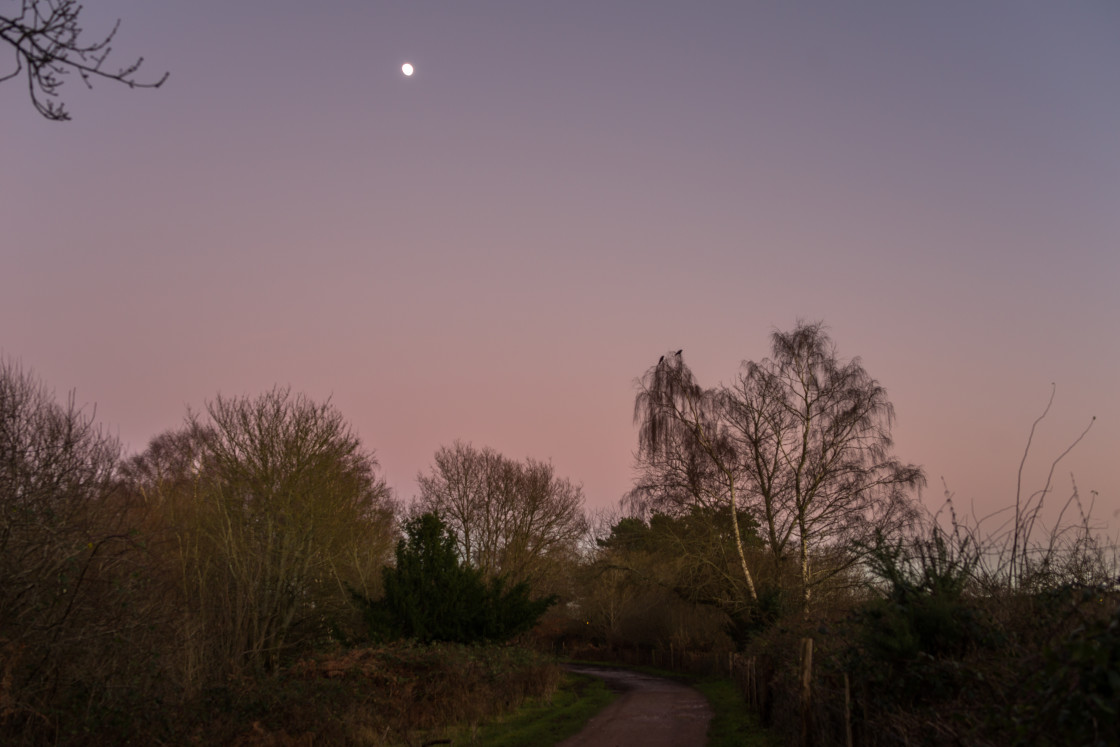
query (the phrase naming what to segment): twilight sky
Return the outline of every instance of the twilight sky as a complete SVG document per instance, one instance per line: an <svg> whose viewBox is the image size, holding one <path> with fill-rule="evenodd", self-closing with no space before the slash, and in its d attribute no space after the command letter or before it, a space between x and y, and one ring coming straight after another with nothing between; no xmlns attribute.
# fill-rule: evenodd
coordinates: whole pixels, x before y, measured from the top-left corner
<svg viewBox="0 0 1120 747"><path fill-rule="evenodd" d="M133 452L216 394L256 394L278 383L335 403L376 453L399 498L410 499L436 448L457 438L516 457L551 459L559 473L583 483L590 508L612 506L631 485L634 381L667 350L681 348L703 384L731 381L741 361L766 357L770 333L804 319L826 321L843 357L859 356L896 405L896 453L928 470L927 506L939 505L943 476L961 504L985 512L1014 503L1016 474L1028 431L1057 383L1054 406L1035 439L1025 485L1040 488L1050 462L1097 416L1088 437L1055 471L1058 497L1069 496L1071 471L1085 499L1097 490L1096 518L1120 528L1120 5L1102 0L1080 2L553 2L195 1L106 0L86 7L84 27L96 34L123 19L110 62L122 65L143 54L149 78L172 72L157 92L69 80L63 94L75 121L53 124L36 115L19 80L0 85L0 349L33 370L61 394L73 388Z"/></svg>

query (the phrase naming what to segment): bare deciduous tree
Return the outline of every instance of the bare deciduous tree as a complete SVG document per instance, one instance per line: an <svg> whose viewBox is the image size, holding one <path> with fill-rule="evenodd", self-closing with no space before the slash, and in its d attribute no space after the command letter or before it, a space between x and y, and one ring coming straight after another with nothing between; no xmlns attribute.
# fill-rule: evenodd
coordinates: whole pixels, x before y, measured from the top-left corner
<svg viewBox="0 0 1120 747"><path fill-rule="evenodd" d="M867 542L875 531L897 526L913 517L907 491L925 484L920 467L903 464L891 454L894 411L883 387L869 376L858 358L843 362L822 324L799 323L793 331L772 333L772 358L745 363L734 386L723 391L729 436L750 480L754 504L775 562L785 558L790 541L796 543L803 603L807 607L813 585L848 566L841 553L829 553L833 559L825 568L813 569L811 555Z"/></svg>
<svg viewBox="0 0 1120 747"><path fill-rule="evenodd" d="M64 105L56 100L66 75L76 72L88 88L92 88L93 81L98 78L122 83L132 88L158 88L168 79L168 73L164 74L155 81L143 82L135 78L144 58L117 69L106 67L112 43L119 27L119 20L108 34L91 41L80 24L80 17L83 7L77 0L20 0L18 13L0 13L0 41L6 42L14 52L14 70L0 74L0 83L17 78L22 74L26 77L30 98L36 110L49 120L62 121L71 119Z"/></svg>
<svg viewBox="0 0 1120 747"><path fill-rule="evenodd" d="M182 634L195 642L184 663L188 685L242 666L273 667L282 653L306 645L350 612L351 588L368 595L392 549L393 509L388 488L376 473L376 463L335 408L276 388L256 398L218 398L207 405L206 416L190 415L186 429L154 438L147 452L130 461L125 472L137 492L158 505L174 536L180 591L191 614Z"/></svg>
<svg viewBox="0 0 1120 747"><path fill-rule="evenodd" d="M442 447L436 452L434 464L428 474L418 474L420 493L418 504L422 511L436 511L455 532L462 557L489 576L507 575L516 581L527 580L539 582L553 561L574 555L576 545L587 531L587 521L582 509L583 496L581 487L557 476L551 464L530 459L519 463L488 448L479 449L457 441L452 447Z"/></svg>
<svg viewBox="0 0 1120 747"><path fill-rule="evenodd" d="M673 501L709 506L726 502L734 518L742 507L757 520L778 575L796 549L803 606L807 609L812 587L848 568L854 560L851 550L867 540L874 531L900 525L913 516L907 492L925 483L920 467L900 463L892 454L891 430L894 414L884 388L867 374L859 359L842 361L822 325L799 322L793 331L772 334L772 358L744 364L734 385L704 389L698 385L679 354L665 356L640 380L634 419L640 424L638 457L641 473L636 492L661 505ZM758 598L737 522L733 522L742 571L752 600Z"/></svg>
<svg viewBox="0 0 1120 747"><path fill-rule="evenodd" d="M344 584L355 559L347 556L356 549L368 557L358 566L381 565L391 548L389 490L375 473L376 463L335 408L292 394L286 389L275 389L256 398L217 398L207 406L208 419L192 418L191 426L204 447L201 488L209 505L208 537L217 544L208 560L212 571L221 575L218 599L207 600L226 607L232 627L230 657L245 656L247 663L274 665L296 635L314 635L324 622L322 615L347 597Z"/></svg>
<svg viewBox="0 0 1120 747"><path fill-rule="evenodd" d="M12 362L0 358L0 727L49 734L58 727L56 703L76 696L92 711L111 703L120 706L125 689L152 687L156 677L147 654L163 605L146 593L150 580L147 551L136 533L135 516L114 475L119 456L119 443L96 424L92 410L77 406L73 394L61 403L34 375Z"/></svg>

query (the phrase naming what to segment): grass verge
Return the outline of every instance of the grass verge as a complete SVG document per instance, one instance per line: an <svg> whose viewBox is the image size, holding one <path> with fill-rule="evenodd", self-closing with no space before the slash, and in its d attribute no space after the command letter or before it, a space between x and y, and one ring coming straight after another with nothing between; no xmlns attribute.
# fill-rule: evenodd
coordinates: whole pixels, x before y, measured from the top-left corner
<svg viewBox="0 0 1120 747"><path fill-rule="evenodd" d="M739 688L734 682L728 679L701 679L697 680L686 680L706 697L713 708L714 716L708 731L708 747L777 747L780 743L777 736L762 727L754 714L749 711Z"/></svg>
<svg viewBox="0 0 1120 747"><path fill-rule="evenodd" d="M538 699L530 701L513 713L456 734L453 743L472 745L476 747L537 747L553 745L579 732L591 718L618 696L609 690L603 681L594 677L568 673L550 699Z"/></svg>

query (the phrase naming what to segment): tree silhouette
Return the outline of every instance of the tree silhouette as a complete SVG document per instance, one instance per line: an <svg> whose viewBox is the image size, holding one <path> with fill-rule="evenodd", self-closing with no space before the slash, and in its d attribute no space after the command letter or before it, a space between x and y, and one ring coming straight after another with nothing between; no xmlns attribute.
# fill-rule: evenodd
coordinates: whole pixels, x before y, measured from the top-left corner
<svg viewBox="0 0 1120 747"><path fill-rule="evenodd" d="M398 542L395 567L383 569L384 598L375 602L355 592L355 601L363 608L373 637L414 639L426 643L436 641L465 643L506 640L531 628L555 599L530 600L530 587L525 583L508 586L505 577L496 577L487 582L479 570L462 561L458 555L455 536L437 514L430 512L417 517L405 525L406 536Z"/></svg>
<svg viewBox="0 0 1120 747"><path fill-rule="evenodd" d="M875 532L900 525L913 515L906 492L925 483L921 468L900 463L891 453L894 412L883 387L866 372L858 358L843 362L822 324L799 322L792 331L772 333L772 357L759 362L744 362L735 385L702 389L679 354L665 357L642 377L635 403L635 420L639 425L638 460L643 472L635 492L656 506L690 501L711 506L726 502L739 548L741 569L752 601L758 598L752 571L746 557L737 518L742 508L758 521L779 578L795 547L803 607L808 608L811 587L848 568L857 556L852 552Z"/></svg>
<svg viewBox="0 0 1120 747"><path fill-rule="evenodd" d="M391 554L395 532L390 489L379 476L376 462L335 406L277 387L256 397L218 397L206 405L205 415L192 413L185 427L156 437L146 451L128 460L120 471L127 487L151 505L161 505L160 533L167 537L176 572L176 589L185 602L184 624L205 632L187 642L205 667L198 676L220 678L236 671L275 669L282 657L303 651L352 619L355 628L363 623L351 604L348 586L367 592L377 587L378 573Z"/></svg>
<svg viewBox="0 0 1120 747"><path fill-rule="evenodd" d="M672 356L665 356L639 381L639 392L635 400L634 421L639 424L639 458L655 471L673 471L683 463L686 475L694 475L695 471L710 467L718 476L715 481L719 492L727 497L740 566L751 601L758 601L757 589L744 552L743 536L739 524L739 478L736 465L737 455L724 436L722 424L722 399L717 390L705 390L698 385L678 350ZM685 479L692 495L700 498L709 482Z"/></svg>
<svg viewBox="0 0 1120 747"><path fill-rule="evenodd" d="M450 447L442 447L436 452L432 469L417 476L420 495L417 504L422 511L438 513L456 537L458 550L461 558L482 571L485 578L503 575L514 581L530 581L536 588L564 586L560 577L568 575L567 564L576 555L578 543L587 531L587 521L582 509L583 495L581 486L556 475L552 464L531 459L516 461L486 447L480 448L457 441Z"/></svg>
<svg viewBox="0 0 1120 747"><path fill-rule="evenodd" d="M0 15L0 40L10 45L15 53L15 68L7 73L0 73L0 83L25 75L31 100L37 111L49 120L65 121L71 118L64 104L56 100L66 75L76 72L89 89L97 78L119 82L134 88L158 88L168 79L168 72L152 82L140 82L135 76L143 61L142 57L130 64L114 70L106 66L112 43L120 24L119 19L109 34L91 42L79 24L83 6L76 0L21 0L18 13Z"/></svg>
<svg viewBox="0 0 1120 747"><path fill-rule="evenodd" d="M790 541L796 542L803 606L808 607L811 587L851 564L853 547L867 543L874 534L898 526L914 516L907 492L926 482L920 467L902 463L892 455L894 409L883 386L868 374L859 358L843 361L822 323L800 323L790 332L775 331L771 337L772 358L744 363L736 384L722 392L729 436L748 476L775 563L786 557ZM832 555L825 568L812 568L812 553Z"/></svg>

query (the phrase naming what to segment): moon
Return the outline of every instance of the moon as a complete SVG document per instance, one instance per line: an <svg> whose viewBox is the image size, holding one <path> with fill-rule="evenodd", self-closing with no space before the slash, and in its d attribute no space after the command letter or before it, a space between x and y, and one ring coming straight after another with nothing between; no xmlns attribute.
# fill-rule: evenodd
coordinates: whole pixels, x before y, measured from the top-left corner
<svg viewBox="0 0 1120 747"><path fill-rule="evenodd" d="M410 63L407 62L402 65L401 70L403 74L407 77L412 76L414 72L414 66Z"/></svg>

